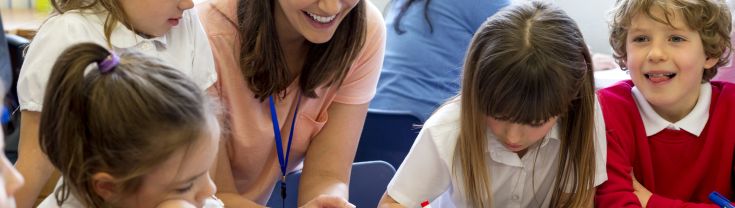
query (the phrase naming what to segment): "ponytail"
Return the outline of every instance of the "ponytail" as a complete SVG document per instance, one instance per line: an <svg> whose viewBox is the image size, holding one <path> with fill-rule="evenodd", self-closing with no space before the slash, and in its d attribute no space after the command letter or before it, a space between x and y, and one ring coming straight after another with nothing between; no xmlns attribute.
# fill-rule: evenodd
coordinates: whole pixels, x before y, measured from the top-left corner
<svg viewBox="0 0 735 208"><path fill-rule="evenodd" d="M44 103L41 117L40 128L49 131L40 131L39 142L42 150L48 157L52 164L63 173L64 178L80 178L85 177L85 170L74 168L81 166L85 157L86 134L86 128L84 115L88 114L88 99L78 99L85 96L91 79L85 79L85 71L90 64L102 62L110 55L109 51L101 46L90 43L81 43L65 50L53 66L44 98ZM65 201L69 195L70 187L63 183L56 194L57 201ZM88 76L100 76L95 65L94 70ZM64 121L56 121L62 117ZM53 148L65 146L67 148Z"/></svg>
<svg viewBox="0 0 735 208"><path fill-rule="evenodd" d="M63 52L53 67L46 91L40 122L39 141L42 150L48 157L50 161L62 174L64 181L56 194L57 203L61 204L72 194L86 207L109 207L111 203L137 191L146 174L169 158L174 152L185 148L209 132L208 119L212 114L208 107L208 101L200 88L183 73L165 64L162 60L133 51L121 50L118 57L103 47L92 43L83 43L72 46ZM111 199L102 199L94 189L92 175L102 172L109 174L115 178L115 188L118 193Z"/></svg>

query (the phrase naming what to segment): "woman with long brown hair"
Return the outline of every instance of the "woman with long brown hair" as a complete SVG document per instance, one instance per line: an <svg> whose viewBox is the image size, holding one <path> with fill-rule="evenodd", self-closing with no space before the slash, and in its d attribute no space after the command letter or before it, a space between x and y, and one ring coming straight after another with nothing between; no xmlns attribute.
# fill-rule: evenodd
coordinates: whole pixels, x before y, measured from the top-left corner
<svg viewBox="0 0 735 208"><path fill-rule="evenodd" d="M383 58L385 30L381 14L369 1L359 0L210 0L197 6L212 47L219 78L212 93L222 97L222 102L227 112L223 118L226 130L217 167L213 169L213 176L218 188L218 195L228 206L239 207L261 206L266 204L275 184L287 174L303 165L303 173L299 187L285 187L300 190L298 197L300 206L315 201L312 205L327 201L338 207L351 206L347 201L350 170L369 102L373 96Z"/></svg>
<svg viewBox="0 0 735 208"><path fill-rule="evenodd" d="M604 126L595 96L592 63L581 33L574 21L561 10L546 3L534 1L509 6L489 18L480 28L473 38L465 60L461 93L434 113L424 125L410 152L389 185L380 205L386 207L415 207L427 199L439 207L576 207L591 206L596 185L606 180Z"/></svg>

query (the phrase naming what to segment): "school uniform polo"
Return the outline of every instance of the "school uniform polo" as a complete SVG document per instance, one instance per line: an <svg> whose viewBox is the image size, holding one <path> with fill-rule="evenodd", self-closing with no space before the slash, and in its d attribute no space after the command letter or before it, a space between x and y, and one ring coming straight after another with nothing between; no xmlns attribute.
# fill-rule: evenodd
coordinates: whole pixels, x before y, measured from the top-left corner
<svg viewBox="0 0 735 208"><path fill-rule="evenodd" d="M249 80L244 78L239 64L240 40L255 37L239 37L237 26L237 0L209 0L196 5L213 49L219 79L214 85L213 92L219 96L227 114L224 115L226 133L221 140L227 141L226 147L236 188L241 196L264 206L269 198L275 184L281 177L280 167L276 152L273 127L268 100L262 101L256 98L248 86ZM284 98L276 98L275 106L278 123L285 146L289 136L292 119L298 106L292 143L287 172L297 170L304 159L310 144L326 125L338 125L329 123L328 111L333 103L359 105L368 103L374 96L385 46L385 27L380 11L369 1L364 1L366 8L366 31L364 45L349 68L341 86L334 85L315 89L318 98L303 97L299 103L297 94L301 93L297 78L288 85ZM337 146L333 148L344 148Z"/></svg>
<svg viewBox="0 0 735 208"><path fill-rule="evenodd" d="M716 207L707 197L710 192L717 191L732 200L733 195L732 180L735 139L732 135L732 124L735 120L735 89L733 84L721 82L703 83L700 87L700 94L694 108L683 118L675 123L667 121L657 114L632 82L628 80L598 91L607 127L608 153L608 163L607 167L609 179L598 188L595 199L597 207L642 207L633 190L631 172L640 183L653 194L648 202L647 207Z"/></svg>
<svg viewBox="0 0 735 208"><path fill-rule="evenodd" d="M668 121L662 117L656 112L637 87L633 87L631 90L643 122L647 137L650 137L666 129L681 131L685 131L695 136L699 136L704 128L709 116L708 107L711 103L712 91L710 83L705 83L700 86L700 95L694 108L685 117L678 121L673 123Z"/></svg>
<svg viewBox="0 0 735 208"><path fill-rule="evenodd" d="M90 42L109 48L104 33L104 23L107 12L96 12L89 10L72 10L60 15L52 16L43 24L34 38L31 42L19 75L18 88L18 94L22 111L23 110L40 112L48 80L51 73L51 68L64 50L77 43ZM135 33L119 22L113 30L110 39L113 48L133 49L150 56L159 58L171 66L187 75L202 89L207 89L216 81L217 77L210 46L195 11L191 10L186 10L177 26L172 27L170 31L163 36L147 39Z"/></svg>
<svg viewBox="0 0 735 208"><path fill-rule="evenodd" d="M442 107L427 120L408 155L387 188L387 193L400 204L407 207L418 207L424 200L430 200L433 207L468 207L466 194L464 193L461 170L452 168L459 165L460 161L455 158L457 144L460 128L460 102L452 102ZM530 146L524 156L520 157L500 143L490 129L486 129L487 150L485 154L490 177L493 207L548 207L551 199L551 194L554 189L553 184L557 173L560 142L559 135L559 124L557 123L544 138L534 145ZM604 134L604 125L601 115L599 104L595 106L595 131L594 135L595 167L594 184L598 185L607 179L605 168L606 156Z"/></svg>

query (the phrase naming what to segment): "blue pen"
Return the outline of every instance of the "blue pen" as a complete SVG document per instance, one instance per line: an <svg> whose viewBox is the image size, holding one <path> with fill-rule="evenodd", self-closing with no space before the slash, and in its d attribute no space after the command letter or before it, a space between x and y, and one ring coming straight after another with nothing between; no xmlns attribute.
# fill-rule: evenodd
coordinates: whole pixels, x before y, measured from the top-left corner
<svg viewBox="0 0 735 208"><path fill-rule="evenodd" d="M716 204L721 207L726 208L735 208L735 206L732 205L730 201L719 193L715 191L714 191L709 194L708 198Z"/></svg>

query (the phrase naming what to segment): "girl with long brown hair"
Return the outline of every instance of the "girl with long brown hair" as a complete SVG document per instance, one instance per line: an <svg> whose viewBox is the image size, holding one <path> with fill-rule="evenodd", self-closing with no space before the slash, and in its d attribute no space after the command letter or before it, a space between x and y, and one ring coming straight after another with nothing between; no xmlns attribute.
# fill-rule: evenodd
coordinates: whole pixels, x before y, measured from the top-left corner
<svg viewBox="0 0 735 208"><path fill-rule="evenodd" d="M216 157L220 132L213 105L202 89L181 72L165 64L162 60L132 51L123 50L119 56L94 43L82 43L73 46L63 52L53 67L45 97L40 123L39 142L42 151L63 176L54 193L38 206L43 208L62 207L130 207L151 208L172 203L171 201L201 207L211 198L216 190L208 172Z"/></svg>
<svg viewBox="0 0 735 208"><path fill-rule="evenodd" d="M430 201L438 207L576 207L591 206L595 187L606 180L604 128L599 107L595 100L592 63L581 33L574 21L561 10L547 3L532 1L509 6L488 19L475 34L465 60L461 93L436 111L424 125L413 147L389 185L380 205L386 207L415 207L424 201Z"/></svg>
<svg viewBox="0 0 735 208"><path fill-rule="evenodd" d="M265 205L276 183L303 164L303 174L298 187L285 187L299 190L297 196L300 205L336 196L335 207L350 206L347 202L350 171L369 102L373 96L383 58L385 28L380 11L367 0L209 0L197 6L211 43L219 77L212 92L220 96L227 112L223 117L227 129L218 165L213 174L219 190L218 196L230 207L248 207Z"/></svg>

